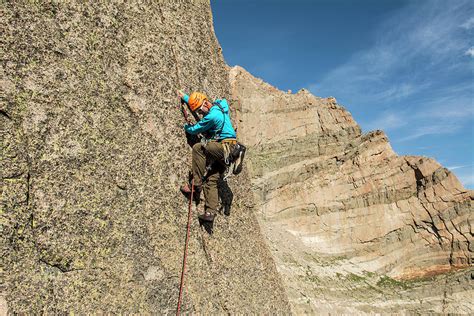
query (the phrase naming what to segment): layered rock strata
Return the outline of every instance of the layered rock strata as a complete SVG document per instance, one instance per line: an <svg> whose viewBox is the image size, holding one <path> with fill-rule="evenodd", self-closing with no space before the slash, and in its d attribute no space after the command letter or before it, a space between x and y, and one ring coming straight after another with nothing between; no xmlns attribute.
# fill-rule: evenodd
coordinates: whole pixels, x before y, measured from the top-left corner
<svg viewBox="0 0 474 316"><path fill-rule="evenodd" d="M346 261L348 271L374 273L397 279L410 279L472 266L473 237L471 228L474 192L466 190L453 174L433 160L425 157L399 156L394 153L385 134L381 130L362 135L360 128L349 113L332 98L317 98L304 89L295 94L284 93L252 76L240 67L234 67L229 74L235 103L238 108L239 132L242 139L249 147L248 159L253 189L259 202L261 221L285 279L292 300L304 300L296 289L298 283L304 288L307 284L296 276L301 272L291 264L319 269L312 259ZM335 268L340 273L347 272L342 265ZM465 293L465 287L458 291Z"/></svg>
<svg viewBox="0 0 474 316"><path fill-rule="evenodd" d="M141 313L174 313L177 301L187 216L187 204L176 188L187 178L190 154L183 132L176 94L176 88L206 91L210 97L228 97L230 92L225 65L213 31L209 1L107 2L103 3L14 1L1 3L2 94L0 113L2 132L2 306L8 305L9 313ZM230 217L218 216L212 238L202 233L195 219L192 224L183 312L212 313L289 312L288 300L252 210L252 197L245 188L249 178L243 174L238 180L230 183L235 199Z"/></svg>

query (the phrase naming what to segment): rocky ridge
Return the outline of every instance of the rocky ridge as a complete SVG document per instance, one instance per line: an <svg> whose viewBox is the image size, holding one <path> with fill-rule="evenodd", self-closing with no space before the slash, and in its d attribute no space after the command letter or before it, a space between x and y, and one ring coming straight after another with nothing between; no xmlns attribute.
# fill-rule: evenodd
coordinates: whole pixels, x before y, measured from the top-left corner
<svg viewBox="0 0 474 316"><path fill-rule="evenodd" d="M324 312L324 306L340 306L341 312L368 311L388 311L392 308L413 311L472 311L473 306L461 299L473 294L469 284L469 268L455 274L457 269L472 267L473 235L471 228L474 192L464 189L455 176L433 160L425 157L399 156L394 153L385 134L380 130L363 135L360 128L349 113L332 98L317 98L304 89L294 94L282 92L254 77L240 67L235 67L229 72L234 102L237 107L240 137L249 147L248 160L253 189L260 208L260 222L270 243L280 271L284 277L294 311ZM332 293L350 293L346 280L351 277L368 290L381 280L380 276L396 283L404 280L430 277L445 272L453 272L452 278L465 280L457 285L444 281L445 276L440 276L444 285L440 293L419 295L437 303L427 309L413 300L420 299L413 287L407 287L405 300L391 291L378 287L384 297L399 301L385 304L385 308L377 309L377 295L368 295L370 302L355 294L347 295L345 302ZM431 287L435 281L415 285L420 293ZM452 305L445 303L446 293L458 299L451 299ZM322 289L332 288L331 293L321 294ZM448 286L455 286L444 293Z"/></svg>
<svg viewBox="0 0 474 316"><path fill-rule="evenodd" d="M221 187L234 201L230 217L218 216L214 237L203 234L195 221L192 227L187 283L183 311L198 313L289 313L288 296L294 313L403 312L472 313L472 269L458 269L472 266L472 191L466 191L452 174L431 159L396 156L382 131L363 135L349 113L333 99L320 99L303 90L294 95L285 94L238 68L231 70L231 87L227 80L228 72L213 31L209 1L160 1L152 4L132 3L20 2L1 4L2 50L0 116L2 123L2 276L0 307L11 313L94 313L173 313L176 306L186 221L186 203L175 189L186 177L189 154L175 97L176 88L207 91L211 98L233 96L240 137L250 147L248 165L258 206L258 224L247 173ZM197 11L208 15L208 20L192 13ZM271 248L269 253L260 226Z"/></svg>
<svg viewBox="0 0 474 316"><path fill-rule="evenodd" d="M178 107L176 89L205 90L211 98L230 96L227 70L214 34L209 1L107 2L84 3L79 1L55 2L14 1L1 3L1 80L2 92L0 108L2 132L2 300L0 305L12 313L50 314L63 313L174 313L177 301L187 216L187 204L176 188L186 179L190 156L182 128L183 122ZM289 306L284 289L253 212L252 196L244 189L249 180L245 174L229 183L235 197L230 217L218 216L213 237L202 233L195 220L192 226L183 312L212 313L289 312Z"/></svg>

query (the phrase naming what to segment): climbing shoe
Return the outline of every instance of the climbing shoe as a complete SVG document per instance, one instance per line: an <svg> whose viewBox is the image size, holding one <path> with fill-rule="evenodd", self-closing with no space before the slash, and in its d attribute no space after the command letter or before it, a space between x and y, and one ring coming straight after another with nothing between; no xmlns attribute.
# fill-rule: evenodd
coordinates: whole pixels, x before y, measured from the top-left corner
<svg viewBox="0 0 474 316"><path fill-rule="evenodd" d="M180 190L187 199L190 199L191 193L191 186L190 184L186 184L182 186L181 185ZM201 187L199 186L194 186L193 199L195 202L199 202L200 200Z"/></svg>
<svg viewBox="0 0 474 316"><path fill-rule="evenodd" d="M203 221L209 222L213 222L214 220L215 215L214 215L211 213L206 211L206 212L198 216L198 218L202 220Z"/></svg>
<svg viewBox="0 0 474 316"><path fill-rule="evenodd" d="M236 175L240 173L242 171L243 165L243 161L245 156L246 148L247 147L242 144L238 143L234 148L233 153L232 151L233 168L232 172Z"/></svg>

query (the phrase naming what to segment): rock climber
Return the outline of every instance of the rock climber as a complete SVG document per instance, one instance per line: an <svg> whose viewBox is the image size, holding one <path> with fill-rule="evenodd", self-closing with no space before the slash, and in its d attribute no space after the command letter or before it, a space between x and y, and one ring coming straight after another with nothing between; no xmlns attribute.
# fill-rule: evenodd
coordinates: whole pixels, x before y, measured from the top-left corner
<svg viewBox="0 0 474 316"><path fill-rule="evenodd" d="M202 221L213 222L219 206L217 185L219 178L225 170L225 166L224 161L228 159L229 153L232 153L237 143L236 137L236 133L232 125L229 113L229 106L226 99L218 99L212 102L202 92L194 92L189 96L182 91L178 89L178 95L182 100L188 104L190 110L196 113L202 117L197 123L193 125L189 123L185 124L184 128L186 132L192 135L201 134L204 139L192 146L192 179L194 179L194 184L195 200L199 201L200 192L203 191L205 200L204 213L198 216ZM188 198L190 198L191 192L191 184L188 183L180 187L181 192Z"/></svg>

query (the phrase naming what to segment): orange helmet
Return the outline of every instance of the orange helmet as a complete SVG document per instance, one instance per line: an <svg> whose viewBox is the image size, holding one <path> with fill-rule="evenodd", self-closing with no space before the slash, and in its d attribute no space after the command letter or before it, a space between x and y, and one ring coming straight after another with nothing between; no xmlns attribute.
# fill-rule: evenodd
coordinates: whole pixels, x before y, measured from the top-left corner
<svg viewBox="0 0 474 316"><path fill-rule="evenodd" d="M190 96L188 102L189 107L192 112L196 111L203 103L207 98L205 94L198 92L193 92Z"/></svg>

